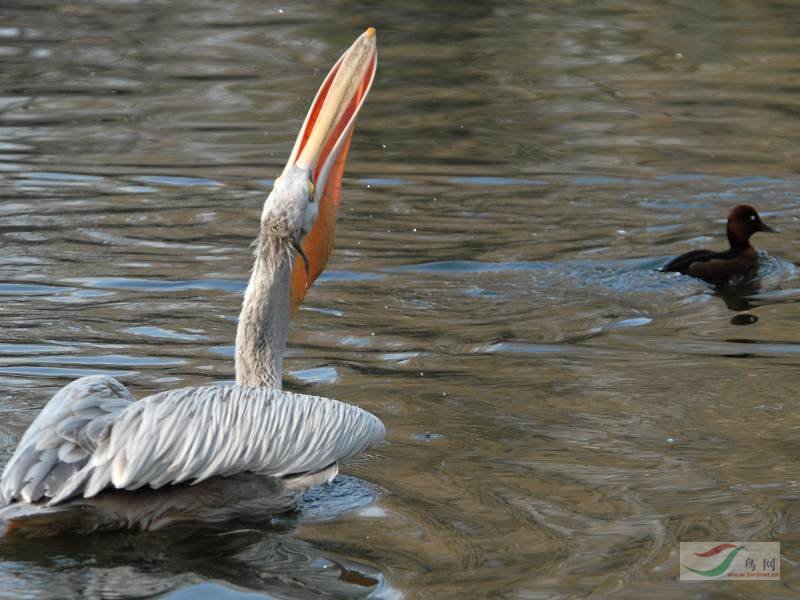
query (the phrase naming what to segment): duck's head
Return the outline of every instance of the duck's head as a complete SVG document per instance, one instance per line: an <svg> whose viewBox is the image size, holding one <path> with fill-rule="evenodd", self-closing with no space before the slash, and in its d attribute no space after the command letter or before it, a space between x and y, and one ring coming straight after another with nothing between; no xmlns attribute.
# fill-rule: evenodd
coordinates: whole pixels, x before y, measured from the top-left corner
<svg viewBox="0 0 800 600"><path fill-rule="evenodd" d="M727 235L731 248L746 248L750 244L749 240L752 235L757 232L766 232L777 233L778 230L769 226L762 221L758 213L752 206L746 205L739 205L734 208L729 215L727 223Z"/></svg>

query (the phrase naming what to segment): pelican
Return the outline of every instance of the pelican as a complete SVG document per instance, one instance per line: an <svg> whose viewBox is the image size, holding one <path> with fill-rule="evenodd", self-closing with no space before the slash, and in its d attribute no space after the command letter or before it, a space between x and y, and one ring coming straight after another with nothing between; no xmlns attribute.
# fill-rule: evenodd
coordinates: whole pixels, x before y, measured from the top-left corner
<svg viewBox="0 0 800 600"><path fill-rule="evenodd" d="M182 519L212 521L268 510L273 512L291 508L305 489L333 480L338 471L338 463L383 440L384 426L378 418L359 408L333 399L281 391L281 376L289 322L313 281L321 273L332 250L342 175L356 118L372 84L377 62L375 29L368 28L333 66L314 98L287 163L262 208L252 271L243 301L235 342L236 385L192 386L151 395L136 401L122 384L109 376L87 376L72 382L56 393L28 428L0 477L0 517L7 533L48 534L66 530L89 531L116 528L155 530Z"/></svg>

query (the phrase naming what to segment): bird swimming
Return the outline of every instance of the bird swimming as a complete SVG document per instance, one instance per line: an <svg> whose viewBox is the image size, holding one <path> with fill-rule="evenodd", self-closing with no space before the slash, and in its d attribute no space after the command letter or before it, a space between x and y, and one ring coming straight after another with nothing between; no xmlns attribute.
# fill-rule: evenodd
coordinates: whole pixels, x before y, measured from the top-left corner
<svg viewBox="0 0 800 600"><path fill-rule="evenodd" d="M314 280L323 270L333 247L341 181L356 118L371 87L377 65L376 30L368 28L332 67L311 105L286 165L262 208L251 275L244 297L235 340L235 386L192 386L155 394L136 401L122 384L109 376L87 376L72 382L55 394L28 428L0 477L0 529L26 535L47 535L67 530L80 532L119 528L155 530L178 520L216 521L244 514L252 515L291 508L305 489L334 479L341 461L381 441L385 431L381 420L360 408L331 399L281 391L283 360L290 319Z"/></svg>
<svg viewBox="0 0 800 600"><path fill-rule="evenodd" d="M750 237L757 232L766 232L777 233L778 231L763 222L755 209L748 205L738 205L729 213L726 230L730 248L722 253L704 249L691 251L676 257L659 270L663 272L677 272L699 278L715 285L725 285L733 280L751 275L757 267L758 257L756 250L750 243Z"/></svg>

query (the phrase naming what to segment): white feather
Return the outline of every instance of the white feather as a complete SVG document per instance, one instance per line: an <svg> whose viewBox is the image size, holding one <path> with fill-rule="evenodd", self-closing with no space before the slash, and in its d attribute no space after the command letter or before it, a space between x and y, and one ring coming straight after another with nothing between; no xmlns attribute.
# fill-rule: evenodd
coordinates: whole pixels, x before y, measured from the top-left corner
<svg viewBox="0 0 800 600"><path fill-rule="evenodd" d="M189 387L153 395L136 402L107 402L102 392L119 394L121 385L110 378L92 377L77 380L56 394L32 425L0 479L0 490L6 502L21 499L32 503L46 496L52 506L76 496L91 497L108 488L133 490L146 486L154 488L185 482L197 483L213 477L253 471L271 477L317 471L351 456L382 439L385 428L376 417L356 407L334 400L254 386L217 386ZM43 433L38 440L29 435L31 429ZM75 445L76 438L90 447ZM98 407L111 408L111 414Z"/></svg>

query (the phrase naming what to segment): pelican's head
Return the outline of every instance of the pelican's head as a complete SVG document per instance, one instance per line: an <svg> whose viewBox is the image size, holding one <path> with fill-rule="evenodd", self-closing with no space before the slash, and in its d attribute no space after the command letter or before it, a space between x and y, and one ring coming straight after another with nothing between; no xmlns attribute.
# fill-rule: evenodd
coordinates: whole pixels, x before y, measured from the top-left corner
<svg viewBox="0 0 800 600"><path fill-rule="evenodd" d="M375 28L369 28L359 37L334 65L323 82L308 112L289 159L264 206L262 214L262 226L284 237L288 236L304 263L299 270L297 262L293 271L292 298L295 307L313 281L321 272L332 249L342 173L357 115L366 98L374 77L377 58Z"/></svg>
<svg viewBox="0 0 800 600"><path fill-rule="evenodd" d="M311 230L317 218L319 211L319 203L315 195L315 186L313 182L313 173L311 169L289 164L284 170L282 175L276 180L263 208L261 218L262 228L275 236L289 240L294 246L299 246Z"/></svg>

